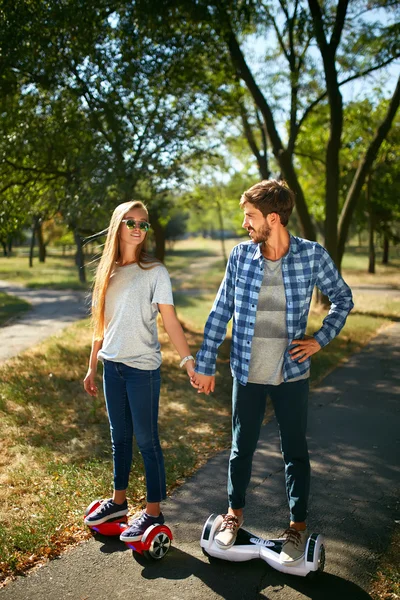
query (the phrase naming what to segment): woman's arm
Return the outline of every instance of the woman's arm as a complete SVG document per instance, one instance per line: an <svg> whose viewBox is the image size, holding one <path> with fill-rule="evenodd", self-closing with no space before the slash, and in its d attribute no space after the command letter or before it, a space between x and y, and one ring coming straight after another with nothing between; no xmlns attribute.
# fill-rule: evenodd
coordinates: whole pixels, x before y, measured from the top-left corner
<svg viewBox="0 0 400 600"><path fill-rule="evenodd" d="M181 325L178 319L173 305L165 304L158 304L159 310L163 321L164 327L172 343L176 349L181 359L190 356L190 350L184 333ZM194 360L191 359L185 362L184 366L190 378L194 373Z"/></svg>
<svg viewBox="0 0 400 600"><path fill-rule="evenodd" d="M92 396L97 396L98 389L95 383L95 381L97 370L98 359L97 357L98 353L102 347L103 340L97 340L93 339L90 357L88 370L84 380L84 388L87 393Z"/></svg>

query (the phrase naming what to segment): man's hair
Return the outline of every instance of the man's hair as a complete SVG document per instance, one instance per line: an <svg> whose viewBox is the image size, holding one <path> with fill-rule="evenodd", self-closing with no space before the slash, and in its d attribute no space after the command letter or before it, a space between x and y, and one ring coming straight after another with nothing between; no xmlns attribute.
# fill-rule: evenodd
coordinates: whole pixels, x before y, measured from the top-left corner
<svg viewBox="0 0 400 600"><path fill-rule="evenodd" d="M295 203L295 197L294 193L283 180L279 181L273 179L269 180L264 180L254 185L242 194L240 201L240 207L243 208L244 204L249 202L262 213L264 217L271 213L277 213L283 226L287 225Z"/></svg>

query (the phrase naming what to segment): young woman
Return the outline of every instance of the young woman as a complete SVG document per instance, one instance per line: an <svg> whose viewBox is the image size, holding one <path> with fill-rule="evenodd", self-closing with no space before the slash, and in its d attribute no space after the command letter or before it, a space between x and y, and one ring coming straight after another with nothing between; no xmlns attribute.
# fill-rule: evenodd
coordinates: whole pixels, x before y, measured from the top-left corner
<svg viewBox="0 0 400 600"><path fill-rule="evenodd" d="M132 443L134 434L144 462L146 479L147 499L146 509L121 535L121 541L133 541L140 540L145 530L154 523L164 524L164 518L160 510L160 502L166 498L165 472L162 452L158 435L158 417L161 355L157 332L157 316L160 311L165 329L181 358L180 366L185 367L190 378L194 373L194 363L184 333L175 313L171 285L168 273L163 264L147 255L145 249L146 236L150 227L147 209L143 203L136 201L120 204L115 210L111 219L103 254L97 270L93 294L92 314L94 333L88 371L84 380L84 388L89 395L96 396L97 390L95 380L98 358L104 363L104 390L111 434L114 470L114 490L113 497L102 502L99 508L86 517L85 523L89 525L99 524L127 514L128 510L126 495L132 460Z"/></svg>

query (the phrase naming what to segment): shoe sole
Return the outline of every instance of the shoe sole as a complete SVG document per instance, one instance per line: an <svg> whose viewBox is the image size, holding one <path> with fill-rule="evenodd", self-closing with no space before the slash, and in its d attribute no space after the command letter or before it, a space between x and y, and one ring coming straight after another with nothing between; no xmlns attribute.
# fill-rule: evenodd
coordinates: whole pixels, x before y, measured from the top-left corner
<svg viewBox="0 0 400 600"><path fill-rule="evenodd" d="M142 534L138 536L128 536L124 537L123 535L120 535L120 541L125 542L136 542L141 540L144 534Z"/></svg>
<svg viewBox="0 0 400 600"><path fill-rule="evenodd" d="M124 535L124 533L121 534L119 540L125 542L136 542L141 540L145 532L142 533L142 534L135 536L128 536ZM164 524L165 523L154 523L153 525L156 526L160 526ZM150 528L152 525L149 525Z"/></svg>
<svg viewBox="0 0 400 600"><path fill-rule="evenodd" d="M281 564L288 566L292 565L303 559L305 555L305 551L302 555L295 559L290 560L286 561L280 560Z"/></svg>
<svg viewBox="0 0 400 600"><path fill-rule="evenodd" d="M232 547L235 544L236 538L231 544L227 545L220 542L214 538L214 541L217 546L222 549L228 549Z"/></svg>
<svg viewBox="0 0 400 600"><path fill-rule="evenodd" d="M108 516L95 520L91 520L90 521L89 516L84 519L84 523L89 526L92 525L98 525L104 523L108 521L114 520L120 517L122 517L128 514L128 509L120 511L119 511Z"/></svg>

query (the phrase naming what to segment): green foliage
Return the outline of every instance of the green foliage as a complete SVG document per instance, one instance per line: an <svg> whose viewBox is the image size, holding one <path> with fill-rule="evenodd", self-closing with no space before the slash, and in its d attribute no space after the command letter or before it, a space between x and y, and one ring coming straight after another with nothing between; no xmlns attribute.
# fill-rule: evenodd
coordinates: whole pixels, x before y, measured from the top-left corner
<svg viewBox="0 0 400 600"><path fill-rule="evenodd" d="M400 151L400 117L397 116L387 138L380 148L371 173L372 181L372 199L378 231L389 233L389 237L396 241L399 235L398 226L400 215L400 175L397 157ZM322 224L324 217L324 151L328 138L328 107L323 104L309 117L303 126L296 147L296 160L299 166L299 177L303 188L306 192L310 208L316 220ZM375 104L367 99L351 102L345 107L343 137L340 166L340 207L342 207L360 161L364 155L387 109L388 101L383 100ZM366 226L368 209L365 205L365 194L362 194L352 231L363 231Z"/></svg>
<svg viewBox="0 0 400 600"><path fill-rule="evenodd" d="M326 169L327 128L319 127L318 138L307 147L306 138L324 118L326 91L322 57L314 51L316 29L307 0L257 3L246 0L219 2L181 0L155 1L150 5L148 0L87 3L77 0L64 3L5 1L0 17L0 41L3 51L0 88L4 108L0 128L0 240L32 222L32 217L47 220L59 213L68 228L86 237L106 227L111 209L120 202L145 193L156 224L165 229L174 205L198 178L213 186L203 165L222 157L229 163L229 176L241 171L263 177L286 170L284 156L291 161L296 148L293 183L299 180L298 199L304 187L308 208L318 225L325 220L323 181ZM398 23L385 3L360 1L349 4L337 53L340 76L338 85L382 68L395 58ZM240 67L231 54L234 42L240 42L239 48L270 111L269 122ZM337 1L323 2L321 18L328 41L337 23ZM302 165L308 154L317 164L314 181L303 176ZM213 198L220 197L230 213L230 189L221 194L213 190ZM376 19L372 8L379 6L384 19ZM346 147L340 162L347 165ZM288 132L279 135L286 122Z"/></svg>
<svg viewBox="0 0 400 600"><path fill-rule="evenodd" d="M161 205L164 197L161 193L185 178L185 166L193 157L206 151L203 135L210 122L207 98L199 88L193 87L186 74L196 67L195 55L186 51L190 39L186 31L172 43L154 43L138 25L137 9L134 5L115 11L101 3L95 9L78 0L63 5L45 4L33 1L23 6L7 4L2 15L4 27L1 36L3 46L7 51L2 90L4 103L0 148L0 176L18 214L24 213L28 223L35 214L49 220L58 212L70 229L87 235L105 227L111 210L118 203L132 198L144 184ZM4 213L2 224L7 234L13 232L16 226ZM204 62L204 69L210 77L212 70ZM153 213L161 212L155 205Z"/></svg>

